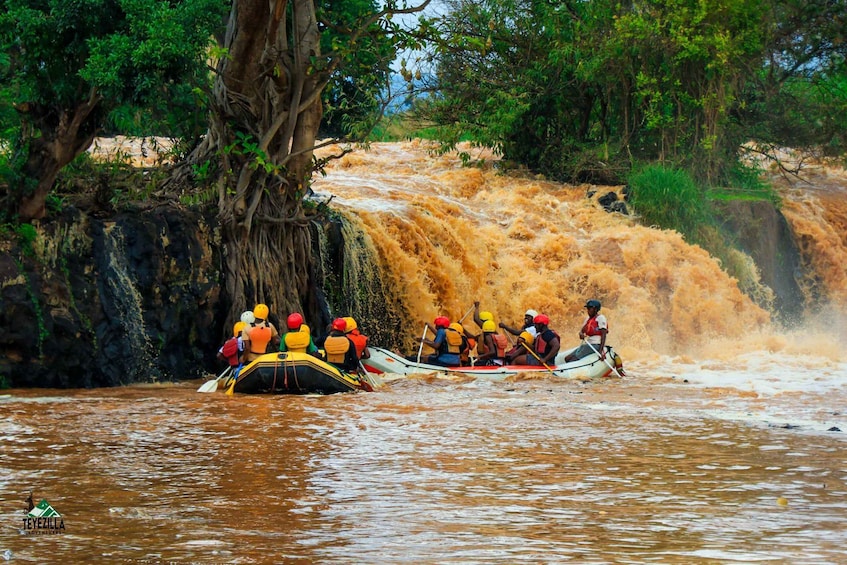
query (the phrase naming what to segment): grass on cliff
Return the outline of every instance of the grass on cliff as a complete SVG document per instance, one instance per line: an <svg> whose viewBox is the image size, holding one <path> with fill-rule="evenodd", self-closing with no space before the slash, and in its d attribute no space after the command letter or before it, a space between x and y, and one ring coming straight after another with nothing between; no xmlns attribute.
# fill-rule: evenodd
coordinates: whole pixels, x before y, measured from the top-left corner
<svg viewBox="0 0 847 565"><path fill-rule="evenodd" d="M679 231L688 243L700 245L719 261L723 270L738 281L740 289L765 308L773 298L760 283L760 277L754 262L732 244L732 235L724 233L712 205L715 201L746 200L766 200L778 205L778 197L773 189L757 178L748 177L735 188L706 188L699 186L686 171L657 165L646 165L629 176L630 203L634 211L641 219L641 224Z"/></svg>

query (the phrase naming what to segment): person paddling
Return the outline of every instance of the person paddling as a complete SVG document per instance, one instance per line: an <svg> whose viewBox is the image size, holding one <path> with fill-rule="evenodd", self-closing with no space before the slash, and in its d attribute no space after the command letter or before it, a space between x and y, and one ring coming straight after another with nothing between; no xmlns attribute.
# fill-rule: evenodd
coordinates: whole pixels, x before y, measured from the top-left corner
<svg viewBox="0 0 847 565"><path fill-rule="evenodd" d="M555 360L560 348L560 338L557 332L549 328L549 317L544 314L538 314L533 320L536 331L533 347L526 355L517 357L514 361L514 364L521 364L537 366L550 366L555 364Z"/></svg>
<svg viewBox="0 0 847 565"><path fill-rule="evenodd" d="M439 316L434 319L434 330L435 336L433 340L422 338L421 342L436 351L422 360L427 364L453 367L460 365L460 355L466 340L460 333L450 328L450 319L444 316ZM410 356L409 360L416 360L416 356Z"/></svg>
<svg viewBox="0 0 847 565"><path fill-rule="evenodd" d="M279 352L289 352L307 353L312 355L316 355L318 350L313 341L308 326L304 323L302 315L297 312L289 314L286 323L288 330L281 338L279 348Z"/></svg>
<svg viewBox="0 0 847 565"><path fill-rule="evenodd" d="M368 342L368 337L362 334L355 319L351 317L345 317L347 337L353 342L356 348L358 360L367 359L371 356L367 346Z"/></svg>
<svg viewBox="0 0 847 565"><path fill-rule="evenodd" d="M357 372L359 361L354 343L346 334L347 322L342 318L336 318L331 324L331 329L329 333L323 341L323 348L325 352L325 357L327 362L344 371L351 372Z"/></svg>
<svg viewBox="0 0 847 565"><path fill-rule="evenodd" d="M516 362L520 356L520 358L524 358L527 354L528 348L532 348L534 341L534 335L527 331L523 331L517 338L515 345L505 354L505 359L507 364L520 364Z"/></svg>
<svg viewBox="0 0 847 565"><path fill-rule="evenodd" d="M483 344L484 353L480 354L477 359L477 364L486 365L501 365L505 364L506 352L509 344L505 336L497 332L496 326L493 320L487 320L482 323L483 336L480 344Z"/></svg>
<svg viewBox="0 0 847 565"><path fill-rule="evenodd" d="M252 312L254 320L245 330L246 337L245 341L249 342L249 347L245 344L247 350L245 354L245 362L249 362L267 353L269 345L276 347L279 342L279 335L275 326L268 321L269 309L265 304L257 304Z"/></svg>
<svg viewBox="0 0 847 565"><path fill-rule="evenodd" d="M246 325L245 322L240 321L234 324L233 331L233 336L227 340L219 350L217 356L219 360L227 362L230 368L236 376L241 365L241 355L244 349L244 343L241 337L242 331Z"/></svg>
<svg viewBox="0 0 847 565"><path fill-rule="evenodd" d="M499 323L499 327L503 329L514 336L520 336L521 333L525 331L529 332L534 339L537 334L537 331L534 324L534 319L538 314L538 312L532 309L528 309L525 313L524 322L522 328L518 329L510 327L503 323Z"/></svg>
<svg viewBox="0 0 847 565"><path fill-rule="evenodd" d="M606 339L608 332L608 323L606 317L599 313L601 306L600 300L592 299L586 302L585 307L587 311L587 317L579 332L579 339L588 342L582 344L564 359L567 362L578 360L595 353L599 353L601 359L605 359L606 355Z"/></svg>

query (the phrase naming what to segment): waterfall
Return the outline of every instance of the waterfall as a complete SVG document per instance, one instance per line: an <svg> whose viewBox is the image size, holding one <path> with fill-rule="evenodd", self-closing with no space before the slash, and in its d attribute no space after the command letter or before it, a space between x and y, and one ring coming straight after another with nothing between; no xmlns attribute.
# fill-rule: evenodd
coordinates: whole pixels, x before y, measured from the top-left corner
<svg viewBox="0 0 847 565"><path fill-rule="evenodd" d="M139 381L148 381L156 372L153 357L153 351L143 317L142 297L138 291L128 264L124 235L117 225L109 224L103 227L103 247L98 284L105 321L96 326L102 359L100 363L104 372L112 375L117 383L123 384Z"/></svg>

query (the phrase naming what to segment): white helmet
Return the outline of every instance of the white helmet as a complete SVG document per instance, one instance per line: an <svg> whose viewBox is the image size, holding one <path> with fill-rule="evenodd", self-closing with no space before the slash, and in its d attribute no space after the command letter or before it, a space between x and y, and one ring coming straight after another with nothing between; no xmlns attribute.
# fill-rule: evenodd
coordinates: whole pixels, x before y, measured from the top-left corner
<svg viewBox="0 0 847 565"><path fill-rule="evenodd" d="M529 316L533 318L534 319L538 314L538 312L532 309L528 309L525 313L525 316Z"/></svg>
<svg viewBox="0 0 847 565"><path fill-rule="evenodd" d="M249 325L254 323L255 319L255 317L252 311L246 311L241 314L240 320L246 324Z"/></svg>

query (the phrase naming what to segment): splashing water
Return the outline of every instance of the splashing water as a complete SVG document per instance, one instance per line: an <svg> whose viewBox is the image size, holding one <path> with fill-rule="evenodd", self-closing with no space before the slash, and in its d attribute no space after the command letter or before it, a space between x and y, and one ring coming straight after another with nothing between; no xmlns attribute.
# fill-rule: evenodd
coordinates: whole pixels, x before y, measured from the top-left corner
<svg viewBox="0 0 847 565"><path fill-rule="evenodd" d="M847 262L844 195L847 184L830 181L827 195L837 195L820 204L820 195L795 189L786 193L786 215L803 241L800 247L816 258L820 247L828 251L816 273L833 306L791 333L773 327L768 313L754 303L702 248L687 244L677 232L641 226L633 217L608 213L587 194L619 189L586 185L568 186L538 178L509 176L497 172L492 154L477 153L486 160L479 167L463 167L456 155L431 156L424 142L374 144L369 151L357 151L331 163L326 177L314 183L316 192L333 194L336 201L366 233L376 249L381 269L405 304L415 327L406 327L406 348L415 349L422 323L441 313L458 320L476 299L499 320L518 327L528 307L548 314L564 345L576 345L587 298L599 298L610 324L609 342L622 354L631 374L739 391L745 407L752 395L768 397L804 392L833 405L827 396L838 390L847 370L842 346L845 342L844 266ZM818 225L819 232L802 235Z"/></svg>

